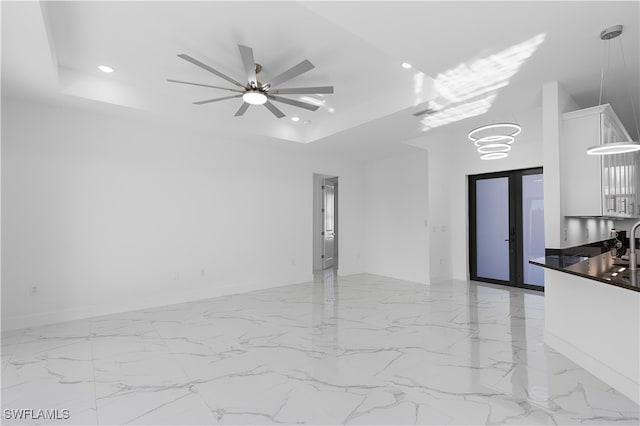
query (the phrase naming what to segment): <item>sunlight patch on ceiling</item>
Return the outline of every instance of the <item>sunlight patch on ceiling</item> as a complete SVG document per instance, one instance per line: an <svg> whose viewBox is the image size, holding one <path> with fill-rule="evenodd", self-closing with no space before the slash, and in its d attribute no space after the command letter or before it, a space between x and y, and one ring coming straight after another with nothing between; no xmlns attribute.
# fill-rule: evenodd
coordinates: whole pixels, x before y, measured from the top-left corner
<svg viewBox="0 0 640 426"><path fill-rule="evenodd" d="M322 94L316 94L314 95L309 95L299 96L298 99L302 102L308 103L312 105L320 107L320 109L323 109L330 113L336 112L334 108L327 101Z"/></svg>
<svg viewBox="0 0 640 426"><path fill-rule="evenodd" d="M489 110L497 94L491 94L475 100L450 106L445 109L437 110L421 120L424 126L421 130L427 131L433 128L451 123L470 117L476 116L484 113ZM429 102L430 106L434 102Z"/></svg>
<svg viewBox="0 0 640 426"><path fill-rule="evenodd" d="M298 99L303 102L311 104L317 106L321 107L325 106L327 100L323 99L319 99L316 97L310 95L306 95L304 96L299 96ZM319 96L321 95L317 95L315 96Z"/></svg>
<svg viewBox="0 0 640 426"><path fill-rule="evenodd" d="M495 54L474 61L469 64L463 63L454 68L438 75L434 80L434 86L438 97L428 102L427 115L421 119L424 131L467 118L479 115L488 111L496 97L498 90L508 85L510 80L533 54L545 39L545 34L538 35Z"/></svg>

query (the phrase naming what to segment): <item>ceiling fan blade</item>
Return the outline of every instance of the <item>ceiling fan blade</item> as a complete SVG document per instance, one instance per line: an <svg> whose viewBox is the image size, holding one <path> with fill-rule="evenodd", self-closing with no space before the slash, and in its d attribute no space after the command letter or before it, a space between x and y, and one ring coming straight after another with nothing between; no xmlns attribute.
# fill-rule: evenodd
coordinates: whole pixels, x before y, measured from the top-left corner
<svg viewBox="0 0 640 426"><path fill-rule="evenodd" d="M305 60L271 79L270 83L272 87L274 87L310 70L314 68L313 64L307 60Z"/></svg>
<svg viewBox="0 0 640 426"><path fill-rule="evenodd" d="M244 88L244 85L243 85L230 77L201 62L190 56L185 54L179 54L178 57L185 60L210 72L232 83L233 84Z"/></svg>
<svg viewBox="0 0 640 426"><path fill-rule="evenodd" d="M244 102L239 109L234 115L235 116L241 116L246 112L250 105L249 103Z"/></svg>
<svg viewBox="0 0 640 426"><path fill-rule="evenodd" d="M193 102L193 104L198 105L220 101L230 99L237 98L242 96L242 94L238 95L235 95L224 97L206 100L201 101Z"/></svg>
<svg viewBox="0 0 640 426"><path fill-rule="evenodd" d="M241 90L222 87L204 84L190 82L182 81L177 80L167 79L168 82L184 84L198 86L206 87L224 90L241 93L245 92Z"/></svg>
<svg viewBox="0 0 640 426"><path fill-rule="evenodd" d="M321 87L311 87L291 88L287 88L277 89L270 91L270 93L277 94L331 94L335 92L333 86L323 86Z"/></svg>
<svg viewBox="0 0 640 426"><path fill-rule="evenodd" d="M313 111L316 111L319 107L319 106L306 103L290 99L277 96L273 96L269 95L268 98L275 101L288 104L294 106L302 108Z"/></svg>
<svg viewBox="0 0 640 426"><path fill-rule="evenodd" d="M255 62L252 48L242 45L238 45L240 52L242 60L249 83L253 82L256 83L257 81L255 69Z"/></svg>
<svg viewBox="0 0 640 426"><path fill-rule="evenodd" d="M278 118L281 118L285 116L285 114L274 105L270 102L268 101L263 105L270 111Z"/></svg>

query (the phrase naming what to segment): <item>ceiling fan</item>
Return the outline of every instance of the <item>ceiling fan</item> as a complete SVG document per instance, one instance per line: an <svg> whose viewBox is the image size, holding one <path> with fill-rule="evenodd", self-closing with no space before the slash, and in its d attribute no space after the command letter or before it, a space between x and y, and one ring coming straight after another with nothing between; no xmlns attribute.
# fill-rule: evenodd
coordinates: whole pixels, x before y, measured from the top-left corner
<svg viewBox="0 0 640 426"><path fill-rule="evenodd" d="M252 48L242 45L238 45L248 83L243 84L202 62L186 54L179 54L178 57L216 75L240 88L229 88L177 80L167 79L168 82L207 87L239 93L234 95L194 102L194 104L199 105L242 97L243 103L234 116L241 116L246 112L250 105L263 105L279 119L286 115L270 101L283 103L312 111L316 111L320 106L279 96L283 94L333 94L333 86L286 88L275 89L277 86L294 78L314 68L313 64L307 60L301 62L271 79L268 83L258 82L258 75L263 67L255 62Z"/></svg>

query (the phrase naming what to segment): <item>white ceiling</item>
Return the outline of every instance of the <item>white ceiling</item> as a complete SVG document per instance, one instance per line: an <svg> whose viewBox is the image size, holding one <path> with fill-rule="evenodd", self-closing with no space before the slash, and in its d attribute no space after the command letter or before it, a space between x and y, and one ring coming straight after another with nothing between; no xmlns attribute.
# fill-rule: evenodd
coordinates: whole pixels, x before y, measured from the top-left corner
<svg viewBox="0 0 640 426"><path fill-rule="evenodd" d="M561 2L198 2L2 2L2 96L25 97L51 103L72 103L98 109L118 109L135 113L146 112L216 133L308 143L308 148L365 160L405 149L403 141L448 131L452 137L464 139L467 130L485 122L514 119L541 105L541 88L546 82L559 81L582 107L597 105L604 44L598 37L600 30L615 23L624 25L623 36L611 42L610 68L605 70L605 94L631 134L637 137L628 94L632 94L637 110L640 99L639 1ZM240 98L198 106L191 102L228 95L225 91L167 83L167 78L231 87L227 82L175 56L184 52L241 81L243 71L237 44L253 47L256 61L263 65L262 82L307 58L316 68L286 83L282 87L334 85L335 94L316 97L325 104L316 113L282 104L275 104L288 116L278 120L262 106L252 106L244 117L232 117L241 104ZM462 64L475 71L478 62L538 37L545 39L498 91L488 112L425 132L423 124L411 114L426 108L428 100L438 99L433 80ZM117 72L107 75L96 69L99 64L111 65ZM623 68L618 41L622 41L627 67ZM414 66L409 70L399 67L404 60ZM303 120L294 124L289 117L297 115Z"/></svg>

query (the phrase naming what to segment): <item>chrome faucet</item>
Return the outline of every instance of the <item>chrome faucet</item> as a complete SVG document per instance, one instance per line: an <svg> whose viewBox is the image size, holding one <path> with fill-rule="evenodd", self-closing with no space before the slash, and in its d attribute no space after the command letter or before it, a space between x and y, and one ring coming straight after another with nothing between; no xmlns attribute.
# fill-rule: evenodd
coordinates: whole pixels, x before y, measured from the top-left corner
<svg viewBox="0 0 640 426"><path fill-rule="evenodd" d="M629 268L632 272L638 270L637 263L636 245L635 236L637 228L640 227L640 220L632 226L630 233L630 245L629 264Z"/></svg>

